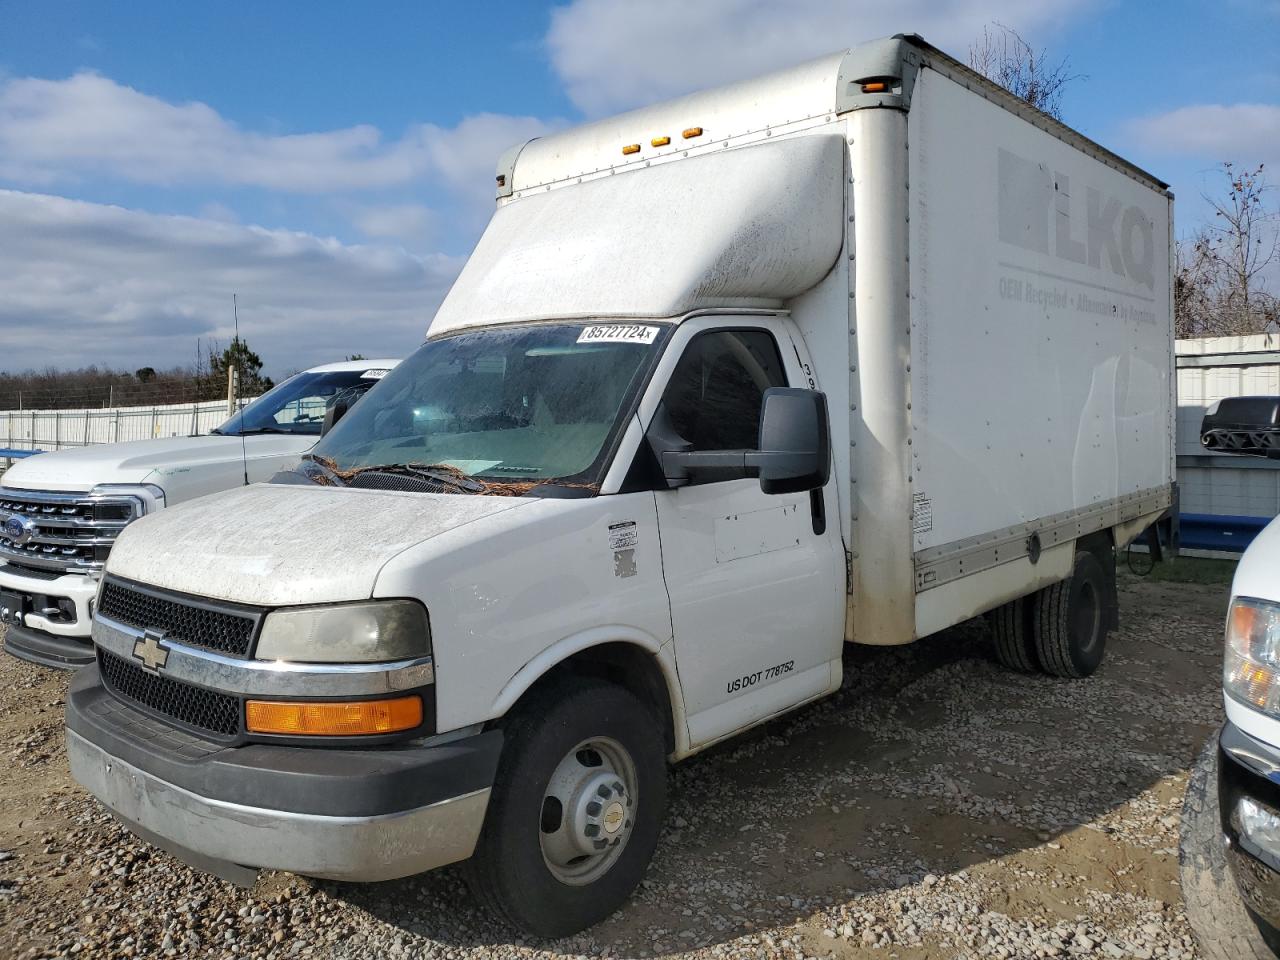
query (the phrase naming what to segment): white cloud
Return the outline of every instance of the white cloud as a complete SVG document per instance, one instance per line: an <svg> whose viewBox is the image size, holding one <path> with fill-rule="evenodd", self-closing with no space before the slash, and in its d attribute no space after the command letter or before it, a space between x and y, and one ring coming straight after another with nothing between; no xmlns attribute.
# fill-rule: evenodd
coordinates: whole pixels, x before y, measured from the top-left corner
<svg viewBox="0 0 1280 960"><path fill-rule="evenodd" d="M487 114L467 118L452 129L424 123L410 127L399 140L387 141L376 127L367 124L321 132L275 135L246 130L199 101L175 105L97 74L83 71L65 79L14 78L0 84L0 176L20 184L45 185L81 178L111 177L147 184L211 183L259 187L286 192L316 192L386 188L436 176L452 187L491 192L493 162L506 145L543 133L550 124L537 118Z"/></svg>
<svg viewBox="0 0 1280 960"><path fill-rule="evenodd" d="M365 235L372 238L406 241L417 241L424 237L432 223L433 217L430 209L417 203L383 206L363 207L354 211L352 219L358 229Z"/></svg>
<svg viewBox="0 0 1280 960"><path fill-rule="evenodd" d="M185 363L194 356L197 337L229 339L232 333L231 294L239 294L241 331L274 374L358 352L370 356L406 354L422 340L428 322L460 266L459 260L439 255L418 258L398 249L344 244L309 234L237 225L189 217L163 216L38 194L0 190L0 274L5 278L0 307L0 369L69 367L92 363L134 367Z"/></svg>
<svg viewBox="0 0 1280 960"><path fill-rule="evenodd" d="M1140 119L1132 122L1130 132L1145 148L1165 153L1186 155L1215 162L1231 161L1248 165L1264 162L1271 166L1280 165L1280 104L1240 103L1193 105Z"/></svg>
<svg viewBox="0 0 1280 960"><path fill-rule="evenodd" d="M217 201L209 201L201 205L199 212L199 218L229 223L238 223L240 218L235 211L225 204Z"/></svg>
<svg viewBox="0 0 1280 960"><path fill-rule="evenodd" d="M903 0L876 4L867 0L665 0L577 0L554 11L546 40L553 65L572 101L591 116L669 98L696 89L758 75L874 38L907 31L921 34L930 42L963 60L984 25L996 20L1029 34L1083 15L1094 4L1089 0Z"/></svg>

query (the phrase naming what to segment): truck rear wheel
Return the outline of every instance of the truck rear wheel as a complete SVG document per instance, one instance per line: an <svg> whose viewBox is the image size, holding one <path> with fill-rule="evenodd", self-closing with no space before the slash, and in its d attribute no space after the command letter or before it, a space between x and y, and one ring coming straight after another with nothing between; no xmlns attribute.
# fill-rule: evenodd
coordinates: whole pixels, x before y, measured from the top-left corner
<svg viewBox="0 0 1280 960"><path fill-rule="evenodd" d="M1217 776L1217 739L1215 735L1201 752L1193 769L1183 804L1179 854L1180 880L1187 917L1202 953L1210 960L1273 960L1277 955L1267 943L1277 943L1275 930L1253 915L1242 902L1226 861L1219 811Z"/></svg>
<svg viewBox="0 0 1280 960"><path fill-rule="evenodd" d="M1076 550L1072 577L1036 592L1028 601L1033 605L1032 626L1037 658L1041 669L1050 675L1068 678L1083 678L1091 675L1102 662L1111 620L1107 603L1111 593L1104 568L1095 553L1087 550Z"/></svg>
<svg viewBox="0 0 1280 960"><path fill-rule="evenodd" d="M467 870L470 887L487 906L521 932L537 937L554 938L576 933L606 918L626 901L643 877L655 849L666 800L666 761L660 722L643 703L623 687L586 680L580 687L560 686L526 703L506 729L507 736L482 834Z"/></svg>
<svg viewBox="0 0 1280 960"><path fill-rule="evenodd" d="M1028 621L1027 598L1019 598L995 609L988 614L988 621L997 658L1002 665L1012 670L1027 673L1035 672L1038 668L1032 633Z"/></svg>

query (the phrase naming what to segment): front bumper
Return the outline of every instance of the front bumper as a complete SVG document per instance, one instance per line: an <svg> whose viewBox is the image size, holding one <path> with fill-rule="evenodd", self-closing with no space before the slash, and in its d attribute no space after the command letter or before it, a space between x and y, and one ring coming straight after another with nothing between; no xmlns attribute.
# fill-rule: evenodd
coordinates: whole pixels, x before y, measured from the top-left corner
<svg viewBox="0 0 1280 960"><path fill-rule="evenodd" d="M11 622L6 625L5 648L12 655L41 665L64 669L75 669L93 661L94 655L90 639L92 602L98 589L98 579L80 574L67 574L51 579L38 578L24 573L8 564L0 563L0 588L28 597L28 606L38 606L59 599L69 600L75 609L75 621L70 623L60 622L35 612L26 612L20 624Z"/></svg>
<svg viewBox="0 0 1280 960"><path fill-rule="evenodd" d="M1226 843L1226 858L1243 900L1252 911L1273 927L1280 928L1280 844L1271 844L1243 833L1233 815L1242 799L1246 797L1273 811L1280 812L1280 750L1244 733L1229 721L1223 728L1219 740L1218 784L1221 825Z"/></svg>
<svg viewBox="0 0 1280 960"><path fill-rule="evenodd" d="M379 881L419 873L470 857L480 833L502 743L501 731L489 731L437 745L358 749L262 745L226 747L180 731L130 708L103 688L95 667L82 670L72 683L67 702L67 749L73 777L137 833L198 867L231 879L242 879L243 868L265 868L345 881Z"/></svg>
<svg viewBox="0 0 1280 960"><path fill-rule="evenodd" d="M16 657L42 666L73 671L93 662L95 658L92 645L84 639L53 635L44 631L10 624L5 627L4 647L7 652Z"/></svg>

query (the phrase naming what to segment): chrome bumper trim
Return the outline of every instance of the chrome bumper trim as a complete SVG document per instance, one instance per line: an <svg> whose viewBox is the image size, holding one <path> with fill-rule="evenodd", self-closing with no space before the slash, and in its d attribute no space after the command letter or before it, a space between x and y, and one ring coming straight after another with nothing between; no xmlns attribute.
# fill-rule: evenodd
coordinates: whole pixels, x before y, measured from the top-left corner
<svg viewBox="0 0 1280 960"><path fill-rule="evenodd" d="M166 639L164 645L168 652L162 672L164 676L235 695L272 697L297 696L312 698L375 695L419 688L434 683L434 666L432 657L381 663L303 663L235 658ZM136 643L143 639L144 631L98 615L93 619L92 634L95 645L131 662Z"/></svg>

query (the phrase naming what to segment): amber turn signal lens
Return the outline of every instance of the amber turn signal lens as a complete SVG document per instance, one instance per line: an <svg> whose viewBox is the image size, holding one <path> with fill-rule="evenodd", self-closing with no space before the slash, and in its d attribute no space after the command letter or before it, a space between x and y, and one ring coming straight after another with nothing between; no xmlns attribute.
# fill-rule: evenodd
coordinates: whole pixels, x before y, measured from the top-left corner
<svg viewBox="0 0 1280 960"><path fill-rule="evenodd" d="M420 725L423 717L422 700L417 695L392 699L359 701L292 702L249 700L246 704L246 727L250 733L273 734L295 736L341 736L386 734L412 729Z"/></svg>
<svg viewBox="0 0 1280 960"><path fill-rule="evenodd" d="M880 93L887 92L890 86L885 82L872 82L868 83L864 83L861 88L863 93Z"/></svg>

